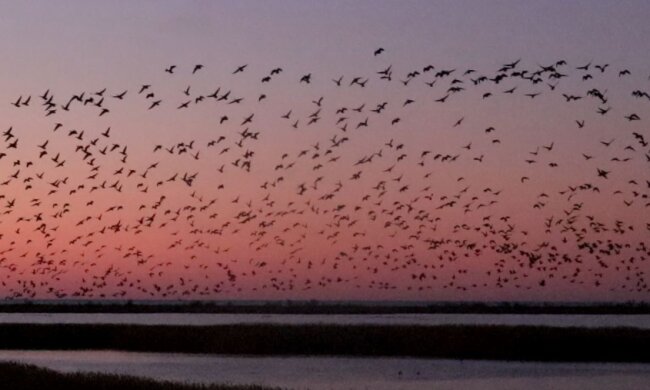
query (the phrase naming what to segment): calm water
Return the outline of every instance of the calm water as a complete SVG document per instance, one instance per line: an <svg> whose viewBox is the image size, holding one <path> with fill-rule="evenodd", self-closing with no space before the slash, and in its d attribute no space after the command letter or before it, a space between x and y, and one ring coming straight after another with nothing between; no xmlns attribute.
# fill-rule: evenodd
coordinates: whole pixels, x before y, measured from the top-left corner
<svg viewBox="0 0 650 390"><path fill-rule="evenodd" d="M87 371L127 374L175 381L209 383L261 384L293 389L332 390L370 389L381 390L446 389L464 389L468 390L505 389L643 389L650 385L650 365L636 364L538 363L438 360L395 358L279 357L242 357L210 355L139 353L108 351L0 351L0 360L11 360L34 364L65 372Z"/></svg>
<svg viewBox="0 0 650 390"><path fill-rule="evenodd" d="M0 323L65 323L86 324L90 323L164 325L206 325L267 323L276 324L353 324L398 325L434 325L457 324L492 325L538 325L566 327L570 326L585 327L632 327L650 329L650 315L528 315L506 314L416 314L348 315L301 315L279 314L195 314L173 313L148 314L66 313L0 313Z"/></svg>

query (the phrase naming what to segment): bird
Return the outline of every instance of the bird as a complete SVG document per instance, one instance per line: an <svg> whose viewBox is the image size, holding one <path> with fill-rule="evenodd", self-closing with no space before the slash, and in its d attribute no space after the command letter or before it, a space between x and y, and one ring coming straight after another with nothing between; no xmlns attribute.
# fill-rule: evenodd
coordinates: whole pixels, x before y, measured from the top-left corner
<svg viewBox="0 0 650 390"><path fill-rule="evenodd" d="M244 71L247 66L247 64L243 65L242 65L238 67L237 67L233 73L234 74L240 73Z"/></svg>
<svg viewBox="0 0 650 390"><path fill-rule="evenodd" d="M607 171L599 168L597 169L598 177L601 177L607 179L610 172L611 171Z"/></svg>

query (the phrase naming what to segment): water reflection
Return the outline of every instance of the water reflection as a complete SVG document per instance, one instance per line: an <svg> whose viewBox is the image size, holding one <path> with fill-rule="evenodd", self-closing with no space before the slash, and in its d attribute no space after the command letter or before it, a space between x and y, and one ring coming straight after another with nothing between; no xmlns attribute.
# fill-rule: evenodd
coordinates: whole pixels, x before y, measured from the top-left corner
<svg viewBox="0 0 650 390"><path fill-rule="evenodd" d="M632 327L650 329L650 315L598 315L500 314L378 314L342 315L328 314L324 315L284 314L207 314L185 313L129 313L123 314L101 313L0 313L0 323L68 323L83 324L88 323L166 325L209 325L269 323L274 324L316 324L417 325L436 325L459 324L488 325L534 325L567 327L571 326L586 327Z"/></svg>

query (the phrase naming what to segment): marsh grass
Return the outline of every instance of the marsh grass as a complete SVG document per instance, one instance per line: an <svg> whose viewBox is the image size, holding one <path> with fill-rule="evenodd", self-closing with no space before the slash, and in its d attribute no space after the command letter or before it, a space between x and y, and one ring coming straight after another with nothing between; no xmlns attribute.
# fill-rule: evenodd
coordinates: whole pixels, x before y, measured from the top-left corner
<svg viewBox="0 0 650 390"><path fill-rule="evenodd" d="M0 324L0 349L55 350L117 350L147 352L168 352L245 355L285 355L392 356L429 358L539 361L628 362L650 362L650 330L630 328L569 328L530 326L397 326L351 325L262 325L258 324L202 326L129 325L99 324Z"/></svg>
<svg viewBox="0 0 650 390"><path fill-rule="evenodd" d="M105 390L208 390L271 390L273 388L251 385L197 385L140 378L130 376L93 373L63 373L31 365L10 362L8 363L0 363L0 388L11 390Z"/></svg>

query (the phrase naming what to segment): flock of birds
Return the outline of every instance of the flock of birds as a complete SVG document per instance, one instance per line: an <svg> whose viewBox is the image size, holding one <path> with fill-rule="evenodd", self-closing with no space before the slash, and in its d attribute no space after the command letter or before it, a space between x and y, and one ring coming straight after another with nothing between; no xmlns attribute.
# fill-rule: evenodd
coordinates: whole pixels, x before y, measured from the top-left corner
<svg viewBox="0 0 650 390"><path fill-rule="evenodd" d="M650 83L629 70L604 63L569 64L563 59L544 65L510 61L489 71L426 64L407 69L392 65L382 48L367 55L376 68L359 74L329 75L244 64L233 67L231 74L209 76L226 87L194 81L211 69L209 65L159 67L161 80L187 80L187 87L166 94L154 83L120 88L91 89L64 96L50 89L14 97L6 103L39 126L8 125L0 133L0 293L7 298L145 298L362 296L435 298L439 296L481 297L487 290L536 293L590 291L616 292L644 297L650 290L646 277L650 255L650 136L643 109L650 106ZM160 135L145 126L136 137L111 121L128 112L143 121L160 116L190 121L200 115L200 130L184 127ZM517 115L533 118L536 131L514 129ZM237 83L255 86L237 88Z"/></svg>

